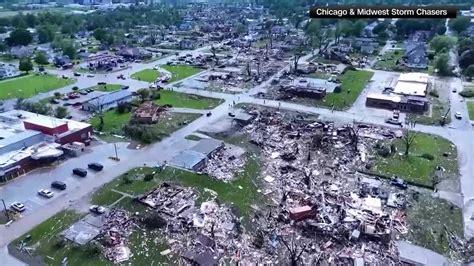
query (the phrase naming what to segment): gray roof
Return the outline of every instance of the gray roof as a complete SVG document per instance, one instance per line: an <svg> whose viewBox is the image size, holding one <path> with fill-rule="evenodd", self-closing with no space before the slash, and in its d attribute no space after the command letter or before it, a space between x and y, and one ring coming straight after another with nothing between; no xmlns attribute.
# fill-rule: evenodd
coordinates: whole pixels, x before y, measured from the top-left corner
<svg viewBox="0 0 474 266"><path fill-rule="evenodd" d="M197 165L203 161L206 157L204 154L189 150L185 150L173 158L169 163L175 166L188 169L192 169Z"/></svg>
<svg viewBox="0 0 474 266"><path fill-rule="evenodd" d="M202 139L194 146L189 150L194 151L202 154L206 156L208 156L214 151L218 149L222 146L223 146L223 142L221 141L210 138L206 139Z"/></svg>
<svg viewBox="0 0 474 266"><path fill-rule="evenodd" d="M120 101L130 97L132 97L132 93L128 90L119 90L110 93L101 95L91 99L87 102L95 106L105 105Z"/></svg>
<svg viewBox="0 0 474 266"><path fill-rule="evenodd" d="M27 130L20 132L10 137L3 139L0 140L0 148L3 147L9 146L10 145L24 140L34 136L44 134L40 132L33 130Z"/></svg>

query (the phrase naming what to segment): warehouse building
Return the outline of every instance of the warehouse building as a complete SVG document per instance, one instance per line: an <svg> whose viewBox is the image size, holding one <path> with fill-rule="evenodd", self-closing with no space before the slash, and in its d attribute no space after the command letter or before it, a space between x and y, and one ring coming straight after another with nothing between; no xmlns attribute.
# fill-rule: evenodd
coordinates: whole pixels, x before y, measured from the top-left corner
<svg viewBox="0 0 474 266"><path fill-rule="evenodd" d="M12 110L0 114L0 180L10 177L14 177L25 173L39 166L51 163L65 154L62 145L69 143L77 142L89 144L92 134L92 128L90 124L64 119L59 119L20 110Z"/></svg>
<svg viewBox="0 0 474 266"><path fill-rule="evenodd" d="M202 139L194 146L190 149L182 152L176 156L171 160L171 164L178 167L195 171L199 171L203 167L204 167L207 160L210 156L224 147L224 143L221 141L209 138L210 139Z"/></svg>
<svg viewBox="0 0 474 266"><path fill-rule="evenodd" d="M104 110L108 110L108 109L116 107L120 103L126 103L131 102L133 96L131 92L127 89L124 89L116 91L110 93L101 95L90 99L82 104L82 109L86 111L93 112Z"/></svg>

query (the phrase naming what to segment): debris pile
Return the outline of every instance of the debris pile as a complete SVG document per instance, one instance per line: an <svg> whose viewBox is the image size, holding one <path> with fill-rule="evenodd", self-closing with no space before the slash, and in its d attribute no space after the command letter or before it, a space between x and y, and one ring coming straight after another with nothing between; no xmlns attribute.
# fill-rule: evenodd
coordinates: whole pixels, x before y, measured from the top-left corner
<svg viewBox="0 0 474 266"><path fill-rule="evenodd" d="M253 217L253 222L259 225L258 229L263 249L269 254L278 253L305 263L317 264L324 261L335 264L348 264L356 261L372 264L390 264L399 263L398 254L392 236L401 233L407 233L403 213L398 210L404 207L402 195L392 196L390 203L394 209L387 208L387 193L368 188L360 181L362 175L355 171L365 165L365 151L371 147L372 140L362 138L358 132L367 134L371 131L379 137L380 135L372 129L365 129L354 126L342 126L337 128L335 124L310 120L300 115L294 115L288 118L288 114L262 110L254 122L244 128L249 134L253 143L261 147L263 151L263 174L264 194L269 196L274 204L269 210L257 210ZM299 244L289 245L294 242Z"/></svg>
<svg viewBox="0 0 474 266"><path fill-rule="evenodd" d="M100 241L104 247L104 256L109 260L115 263L120 263L129 259L130 255L130 251L127 245L128 238L132 232L132 230L135 224L135 220L131 217L129 213L123 210L114 209L105 215L105 221L101 229L101 239Z"/></svg>
<svg viewBox="0 0 474 266"><path fill-rule="evenodd" d="M230 181L235 178L236 174L243 171L246 160L244 156L237 156L228 152L228 147L227 144L224 148L212 154L211 155L202 171L204 173L216 179L224 181Z"/></svg>

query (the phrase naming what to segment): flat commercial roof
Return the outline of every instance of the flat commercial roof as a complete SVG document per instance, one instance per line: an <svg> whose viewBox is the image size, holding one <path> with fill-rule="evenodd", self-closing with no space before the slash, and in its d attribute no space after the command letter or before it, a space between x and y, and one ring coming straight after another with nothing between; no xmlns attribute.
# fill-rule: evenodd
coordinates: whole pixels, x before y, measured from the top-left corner
<svg viewBox="0 0 474 266"><path fill-rule="evenodd" d="M95 98L90 99L87 103L97 106L105 105L116 102L121 100L132 96L132 93L128 90L120 90L109 93L101 95Z"/></svg>
<svg viewBox="0 0 474 266"><path fill-rule="evenodd" d="M429 75L425 73L413 72L411 73L403 73L399 75L398 81L413 82L428 84Z"/></svg>
<svg viewBox="0 0 474 266"><path fill-rule="evenodd" d="M189 150L185 150L173 158L170 162L172 165L183 168L192 170L194 167L203 161L206 157L204 154Z"/></svg>
<svg viewBox="0 0 474 266"><path fill-rule="evenodd" d="M206 157L211 153L216 150L223 145L223 142L221 141L210 138L206 139L202 139L194 146L189 150L194 151L200 153L206 156Z"/></svg>
<svg viewBox="0 0 474 266"><path fill-rule="evenodd" d="M24 126L23 121L29 122L47 127L56 127L63 124L68 124L69 131L70 130L87 128L91 125L89 124L77 121L65 119L60 119L48 116L37 114L31 112L20 110L11 110L6 112L0 113L0 128L9 128L23 131L25 130Z"/></svg>
<svg viewBox="0 0 474 266"><path fill-rule="evenodd" d="M0 136L5 138L0 140L0 147L4 147L14 143L16 143L25 139L38 135L42 134L42 133L37 131L31 130L23 130L25 131L15 132L16 133L11 132L9 132L14 134L8 135L0 135ZM0 134L3 132L1 130Z"/></svg>
<svg viewBox="0 0 474 266"><path fill-rule="evenodd" d="M399 95L389 94L371 93L372 94L368 94L367 98L372 99L384 100L394 102L401 102L401 96Z"/></svg>
<svg viewBox="0 0 474 266"><path fill-rule="evenodd" d="M393 91L395 93L405 95L426 96L427 90L427 83L409 82L401 81L399 80Z"/></svg>

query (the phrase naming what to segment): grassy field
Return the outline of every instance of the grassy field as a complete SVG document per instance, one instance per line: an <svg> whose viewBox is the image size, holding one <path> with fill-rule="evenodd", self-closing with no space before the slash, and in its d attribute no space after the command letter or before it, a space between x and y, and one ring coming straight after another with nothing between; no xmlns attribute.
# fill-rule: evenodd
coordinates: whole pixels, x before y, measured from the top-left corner
<svg viewBox="0 0 474 266"><path fill-rule="evenodd" d="M172 73L172 78L167 82L171 83L188 77L198 73L202 71L201 69L195 67L184 65L173 65L175 66L167 65L163 65L162 68Z"/></svg>
<svg viewBox="0 0 474 266"><path fill-rule="evenodd" d="M201 140L202 138L199 136L191 134L192 135L187 135L185 138L185 139L197 141Z"/></svg>
<svg viewBox="0 0 474 266"><path fill-rule="evenodd" d="M160 76L160 72L156 70L152 69L145 69L131 75L132 78L138 80L149 82L154 82Z"/></svg>
<svg viewBox="0 0 474 266"><path fill-rule="evenodd" d="M474 101L467 101L467 105L469 114L469 118L470 120L474 120Z"/></svg>
<svg viewBox="0 0 474 266"><path fill-rule="evenodd" d="M91 88L98 91L110 92L120 90L125 85L115 84L107 84L105 85L99 85L87 88L85 89L89 89Z"/></svg>
<svg viewBox="0 0 474 266"><path fill-rule="evenodd" d="M339 79L341 80L341 87L342 91L339 93L327 93L325 97L321 100L316 100L316 105L319 105L332 108L332 107L336 110L341 110L345 109L349 107L355 102L359 95L373 75L373 72L360 70L354 71L346 71Z"/></svg>
<svg viewBox="0 0 474 266"><path fill-rule="evenodd" d="M434 198L429 194L424 194L420 193L418 199L419 200L410 200L410 206L407 210L407 223L410 229L407 238L415 244L448 256L450 255L449 240L444 227L445 225L451 233L455 233L462 238L463 232L462 210L454 206L442 199Z"/></svg>
<svg viewBox="0 0 474 266"><path fill-rule="evenodd" d="M161 171L156 168L136 168L126 173L100 188L93 196L93 203L110 203L115 201L118 193L111 190L112 189L134 195L140 195L156 187L160 184L165 181L176 183L185 186L194 188L200 193L199 202L207 200L211 197L207 189L217 192L218 198L221 202L231 204L237 208L239 212L238 216L242 216L246 217L250 210L250 206L258 198L257 189L254 179L260 171L260 166L258 158L254 155L247 155L247 162L244 167L244 171L236 177L235 181L227 183L213 179L205 175L201 175L183 170L168 167ZM136 180L137 175L154 173L154 179L150 181ZM131 183L124 182L124 176L130 177Z"/></svg>
<svg viewBox="0 0 474 266"><path fill-rule="evenodd" d="M155 103L162 105L166 104L170 104L174 107L179 107L197 109L213 109L224 101L221 99L217 99L204 97L196 95L193 95L182 93L166 90L160 90L160 99L155 101Z"/></svg>
<svg viewBox="0 0 474 266"><path fill-rule="evenodd" d="M1 81L0 82L0 100L6 99L17 98L19 97L24 98L28 98L43 92L46 92L63 87L73 83L73 79L65 79L59 78L53 75L29 75L23 77Z"/></svg>
<svg viewBox="0 0 474 266"><path fill-rule="evenodd" d="M447 140L437 136L421 133L416 133L415 139L409 151L409 155L405 157L405 142L401 139L396 139L392 142L398 151L387 158L378 156L372 168L373 172L389 176L397 176L409 181L419 184L429 186L434 186L434 175L436 167L440 166L446 169L446 175L457 176L459 172L458 167L456 148ZM431 160L421 157L422 154L429 154L435 157ZM448 156L443 156L443 153L448 153Z"/></svg>
<svg viewBox="0 0 474 266"><path fill-rule="evenodd" d="M377 69L390 71L392 70L396 70L397 67L396 62L401 59L405 53L405 51L403 50L398 50L391 52L387 52L381 56L381 59L375 63L374 68Z"/></svg>
<svg viewBox="0 0 474 266"><path fill-rule="evenodd" d="M121 114L119 113L114 109L115 110L110 110L103 113L104 127L103 125L102 132L106 132L111 133L118 134L122 131L122 126L128 122L130 118L131 114L132 113L125 113ZM100 122L100 118L98 116L94 116L90 121L90 122L95 130L99 129Z"/></svg>

